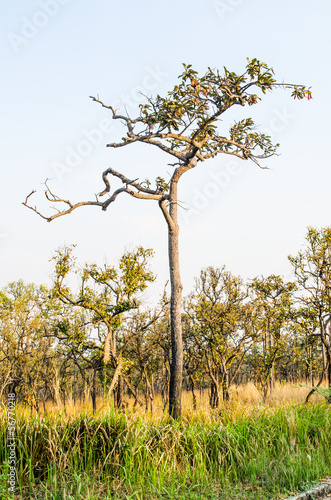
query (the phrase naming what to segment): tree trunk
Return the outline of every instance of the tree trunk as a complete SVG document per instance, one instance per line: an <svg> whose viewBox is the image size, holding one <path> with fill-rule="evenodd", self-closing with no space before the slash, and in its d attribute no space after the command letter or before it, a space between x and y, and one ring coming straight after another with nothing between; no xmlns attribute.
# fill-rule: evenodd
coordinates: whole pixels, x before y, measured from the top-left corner
<svg viewBox="0 0 331 500"><path fill-rule="evenodd" d="M116 405L119 410L122 411L123 407L123 378L121 373L118 377L117 389L116 392Z"/></svg>
<svg viewBox="0 0 331 500"><path fill-rule="evenodd" d="M93 366L93 374L92 385L91 394L92 402L93 416L96 412L96 370Z"/></svg>
<svg viewBox="0 0 331 500"><path fill-rule="evenodd" d="M65 386L63 386L63 389L61 388L63 399L63 406L64 414L67 415L66 406L67 399L66 396Z"/></svg>
<svg viewBox="0 0 331 500"><path fill-rule="evenodd" d="M211 407L214 408L218 408L220 402L219 381L219 370L215 370L212 366L208 357L207 353L205 351L205 356L208 370L208 374L211 380L211 385L210 389L211 389L209 402Z"/></svg>
<svg viewBox="0 0 331 500"><path fill-rule="evenodd" d="M189 376L190 385L191 385L192 398L193 410L196 410L197 404L195 392L195 382L191 373Z"/></svg>
<svg viewBox="0 0 331 500"><path fill-rule="evenodd" d="M219 384L217 380L216 382L216 378L213 378L212 381L211 386L210 403L210 407L213 408L217 408L219 407L220 399Z"/></svg>
<svg viewBox="0 0 331 500"><path fill-rule="evenodd" d="M326 350L326 354L327 362L328 365L327 376L328 387L331 391L331 349L329 346ZM330 403L331 401L331 395L330 397Z"/></svg>
<svg viewBox="0 0 331 500"><path fill-rule="evenodd" d="M228 374L225 374L225 376L222 388L223 394L223 400L225 401L229 401L230 399L229 389L228 378Z"/></svg>
<svg viewBox="0 0 331 500"><path fill-rule="evenodd" d="M267 399L268 391L268 380L266 380L265 383L266 384L262 386L262 398L263 404L265 404Z"/></svg>
<svg viewBox="0 0 331 500"><path fill-rule="evenodd" d="M142 373L141 376L136 386L134 388L126 379L126 382L131 392L135 398L135 400L133 404L133 408L135 408L138 402L140 406L141 405L143 404L139 397L139 387L143 377Z"/></svg>
<svg viewBox="0 0 331 500"><path fill-rule="evenodd" d="M86 405L88 404L89 396L89 385L87 380L85 378L84 382L83 395L84 405Z"/></svg>
<svg viewBox="0 0 331 500"><path fill-rule="evenodd" d="M325 346L322 339L322 358L323 370L324 378L326 381L326 351Z"/></svg>
<svg viewBox="0 0 331 500"><path fill-rule="evenodd" d="M223 401L228 401L230 400L229 387L229 373L227 368L225 359L222 359L222 387L223 397Z"/></svg>
<svg viewBox="0 0 331 500"><path fill-rule="evenodd" d="M145 371L144 370L145 382L145 411L147 414L148 410L149 394L149 389L147 375Z"/></svg>
<svg viewBox="0 0 331 500"><path fill-rule="evenodd" d="M107 324L107 335L104 344L104 355L103 359L104 365L108 365L107 364L112 356L114 360L116 357L116 331L113 330L112 325Z"/></svg>
<svg viewBox="0 0 331 500"><path fill-rule="evenodd" d="M153 403L155 395L154 386L154 381L153 372L151 375L150 392L150 402L151 414L153 414Z"/></svg>
<svg viewBox="0 0 331 500"><path fill-rule="evenodd" d="M314 382L313 367L313 359L312 350L312 346L310 346L309 349L309 369L310 383L312 387L314 386Z"/></svg>
<svg viewBox="0 0 331 500"><path fill-rule="evenodd" d="M271 395L275 386L275 361L276 360L272 359L270 369L269 388L269 394ZM269 320L268 322L268 326L269 344L269 348L270 352L272 352L273 346L273 337L271 333L270 331L269 333Z"/></svg>
<svg viewBox="0 0 331 500"><path fill-rule="evenodd" d="M56 368L54 370L54 384L53 382L54 396L55 402L57 407L60 408L61 403L60 392L60 386L58 372Z"/></svg>
<svg viewBox="0 0 331 500"><path fill-rule="evenodd" d="M177 219L177 182L172 184L169 213L172 221L171 225L168 224L168 241L169 263L171 290L171 303L170 308L171 330L171 349L172 355L170 373L169 402L169 415L176 419L181 418L182 373L183 371L183 357L182 334L181 312L182 304L182 285L180 277L179 254L179 229Z"/></svg>
<svg viewBox="0 0 331 500"><path fill-rule="evenodd" d="M192 157L186 159L184 164L181 165L176 169L171 178L169 195L164 199L159 201L159 205L167 222L168 230L168 247L169 265L171 289L170 313L171 323L171 353L172 353L170 374L169 397L169 415L176 419L181 417L182 376L183 370L183 353L181 312L182 304L182 285L180 277L179 254L179 240L178 211L178 182L183 173L193 168L197 165L197 159ZM168 211L167 204L170 206Z"/></svg>
<svg viewBox="0 0 331 500"><path fill-rule="evenodd" d="M75 391L77 384L76 369L74 372L74 383L72 389L73 398L74 408L76 408L76 389Z"/></svg>

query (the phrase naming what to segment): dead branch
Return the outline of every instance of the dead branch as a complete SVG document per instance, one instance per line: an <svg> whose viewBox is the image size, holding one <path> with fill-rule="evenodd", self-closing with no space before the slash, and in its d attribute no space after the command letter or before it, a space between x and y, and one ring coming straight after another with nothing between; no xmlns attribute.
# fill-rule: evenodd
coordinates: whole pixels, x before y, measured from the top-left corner
<svg viewBox="0 0 331 500"><path fill-rule="evenodd" d="M48 184L48 178L44 183L46 188L44 193L47 200L54 204L60 203L67 207L62 210L55 206L50 207L57 212L52 215L47 216L38 211L36 207L29 204L29 199L36 191L34 190L28 195L22 204L36 213L41 217L49 222L61 216L69 214L76 209L83 206L98 206L104 211L106 211L109 205L116 200L118 195L124 192L135 198L160 201L167 199L168 195L161 193L156 190L145 188L136 181L139 179L131 180L122 174L110 168L109 168L101 175L106 187L99 195L102 196L111 191L110 190L110 184L106 176L110 174L120 179L126 185L115 190L109 198L102 202L98 200L98 196L96 196L96 200L92 201L84 201L76 203L73 203L69 200L60 197L52 192ZM130 186L135 189L129 189Z"/></svg>

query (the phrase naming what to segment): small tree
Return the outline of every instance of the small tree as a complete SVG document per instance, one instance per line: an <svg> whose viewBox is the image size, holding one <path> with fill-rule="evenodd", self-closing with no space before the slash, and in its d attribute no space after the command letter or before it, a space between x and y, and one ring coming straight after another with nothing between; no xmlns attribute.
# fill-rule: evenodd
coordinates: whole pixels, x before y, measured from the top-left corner
<svg viewBox="0 0 331 500"><path fill-rule="evenodd" d="M83 309L90 312L90 320L92 325L98 329L99 342L103 344L102 352L104 365L110 363L114 371L109 390L109 394L117 386L117 406L122 407L122 379L121 374L123 362L121 354L117 352L117 331L121 324L124 313L138 307L139 303L138 294L146 289L148 282L154 281L154 277L148 268L148 259L152 254L152 250L146 250L141 247L132 252L126 252L120 259L118 269L113 266L105 265L103 269L93 264L87 264L82 268L77 268L72 252L72 247L66 247L57 251L54 257L55 263L55 272L53 290L53 294L65 304ZM77 341L85 344L86 349L90 352L95 353L92 357L95 382L96 371L102 367L101 356L96 355L99 349L95 341L86 341L85 334L81 333ZM73 272L77 273L80 279L79 290L76 294L71 291L67 284L68 275ZM62 336L66 333L66 323L59 329ZM104 336L102 333L101 324L106 331ZM95 411L95 396L92 404Z"/></svg>
<svg viewBox="0 0 331 500"><path fill-rule="evenodd" d="M137 311L124 326L122 330L122 337L123 351L129 360L131 374L137 374L137 380L136 389L134 390L131 385L130 389L135 397L135 401L134 406L138 401L140 404L138 392L139 385L143 382L145 386L145 407L148 412L149 402L151 414L153 413L154 389L154 376L159 370L162 365L162 351L158 344L158 332L155 328L156 322L164 315L165 303L163 303L160 310L154 310L141 312Z"/></svg>
<svg viewBox="0 0 331 500"><path fill-rule="evenodd" d="M180 277L178 236L179 230L177 217L178 207L178 182L184 173L196 167L199 162L214 158L219 154L229 154L244 160L252 160L260 167L260 161L275 155L278 145L273 144L270 137L257 131L252 118L246 118L234 123L226 137L217 129L217 123L225 112L235 105L243 106L256 104L261 98L256 92L264 94L278 87L290 88L295 99L311 98L311 91L304 86L277 82L272 69L265 63L255 59L248 60L244 74L237 74L224 68L224 75L210 68L201 78L191 65L185 65L178 84L164 98L158 95L154 98L146 97L146 103L140 105L140 115L134 119L120 114L111 106L106 105L98 98L92 97L92 99L111 111L113 119L120 120L126 128L126 133L121 142L108 144L112 148L124 147L137 143L143 143L157 147L174 158L173 172L168 183L158 175L153 184L150 180L141 181L137 178L131 179L111 168L106 169L101 176L106 188L92 201L84 201L73 203L54 194L46 183L45 195L48 201L64 208L56 209L56 213L47 217L28 203L33 191L27 196L23 204L37 213L49 222L82 206L96 206L105 211L123 192L137 199L157 201L167 224L171 291L171 345L172 353L169 398L169 412L175 419L181 416L181 401L183 358L181 315L182 299L182 286ZM111 187L107 176L113 176L122 182L123 186L111 192ZM105 201L99 200L103 195L108 195Z"/></svg>
<svg viewBox="0 0 331 500"><path fill-rule="evenodd" d="M253 304L255 308L255 319L257 331L259 329L263 347L261 357L256 356L257 363L260 360L260 382L264 400L274 387L275 377L274 370L276 360L281 356L281 351L284 346L283 332L291 315L292 297L293 292L296 288L295 283L290 282L286 283L280 276L271 275L265 278L261 277L253 279L250 287L253 295Z"/></svg>
<svg viewBox="0 0 331 500"><path fill-rule="evenodd" d="M51 309L48 296L49 292L46 287L24 282L20 280L9 284L0 293L0 397L6 389L10 393L17 393L20 400L39 412L39 394L47 383L44 376L44 369L53 355L51 339L44 335L51 316Z"/></svg>
<svg viewBox="0 0 331 500"><path fill-rule="evenodd" d="M321 381L326 370L328 377L328 385L331 390L331 228L327 227L320 230L310 227L306 236L306 246L295 256L288 256L293 267L297 282L300 288L303 293L299 299L308 316L314 318L318 326L319 334L321 340L323 356L326 354L326 360L323 359L323 371Z"/></svg>
<svg viewBox="0 0 331 500"><path fill-rule="evenodd" d="M206 370L211 380L211 389L210 406L217 408L220 402L220 386L222 390L224 400L229 400L229 387L238 372L246 353L254 341L249 330L245 328L245 319L244 300L247 295L240 277L235 277L223 267L222 269L209 267L200 271L200 276L196 280L194 292L190 295L188 312L195 321L197 328L191 330L199 350L203 354L206 364ZM233 367L235 361L239 361L237 367L230 376L230 371Z"/></svg>

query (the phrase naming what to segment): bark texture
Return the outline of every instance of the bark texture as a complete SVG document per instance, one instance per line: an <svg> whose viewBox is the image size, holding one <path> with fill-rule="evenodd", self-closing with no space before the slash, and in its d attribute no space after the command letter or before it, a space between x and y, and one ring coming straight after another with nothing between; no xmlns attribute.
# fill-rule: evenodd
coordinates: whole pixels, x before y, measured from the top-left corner
<svg viewBox="0 0 331 500"><path fill-rule="evenodd" d="M182 375L183 371L183 355L182 332L181 312L182 304L182 285L180 276L179 257L179 229L177 219L177 182L172 185L169 214L171 218L172 222L171 226L167 225L169 229L168 238L169 264L171 288L171 304L170 308L171 330L171 353L172 351L170 378L169 397L169 414L176 419L180 418L181 414Z"/></svg>

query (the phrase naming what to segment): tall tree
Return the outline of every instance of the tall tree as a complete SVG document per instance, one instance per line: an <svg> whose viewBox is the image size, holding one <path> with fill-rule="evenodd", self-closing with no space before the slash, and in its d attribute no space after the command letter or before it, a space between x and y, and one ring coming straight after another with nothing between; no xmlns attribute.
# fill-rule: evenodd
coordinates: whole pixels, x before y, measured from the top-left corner
<svg viewBox="0 0 331 500"><path fill-rule="evenodd" d="M168 183L158 175L153 184L149 180L141 181L137 178L131 179L111 168L106 169L101 176L106 188L92 201L83 201L75 203L55 195L46 182L45 194L48 201L59 207L53 215L45 216L33 206L29 205L29 199L34 190L27 196L23 204L37 213L49 222L82 206L96 206L105 211L123 192L137 199L157 201L167 224L168 232L168 246L171 292L171 345L172 353L169 395L169 412L175 419L181 416L181 402L183 358L181 312L182 302L182 288L179 263L178 188L178 183L184 173L196 167L199 162L214 158L219 154L229 154L245 160L251 160L260 166L260 161L275 155L278 144L274 145L269 136L257 131L252 118L245 118L232 125L227 136L218 130L217 125L224 113L234 106L254 105L261 99L256 92L264 94L279 87L292 89L292 97L300 99L306 97L311 99L311 91L302 85L288 84L277 82L272 69L265 63L254 59L248 61L244 73L238 74L228 71L225 67L223 75L210 68L202 77L189 65L184 65L184 71L179 77L180 81L166 96L146 97L147 102L140 105L140 115L134 119L119 113L111 106L107 105L98 98L91 98L110 111L113 119L120 120L126 128L126 133L121 142L108 144L107 147L118 148L137 143L143 143L157 147L174 158L173 166L174 170ZM111 192L108 176L113 176L122 182L123 186ZM101 202L100 197L108 194L106 200Z"/></svg>

